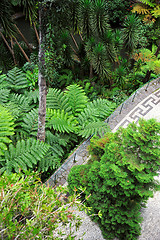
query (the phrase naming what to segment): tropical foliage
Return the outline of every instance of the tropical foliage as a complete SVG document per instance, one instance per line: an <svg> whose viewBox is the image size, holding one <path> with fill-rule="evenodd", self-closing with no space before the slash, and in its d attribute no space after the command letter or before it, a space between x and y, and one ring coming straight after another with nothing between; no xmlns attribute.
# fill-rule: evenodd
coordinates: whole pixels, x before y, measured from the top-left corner
<svg viewBox="0 0 160 240"><path fill-rule="evenodd" d="M55 239L75 239L76 232L81 222L79 217L75 214L73 209L76 207L80 210L86 208L79 202L78 198L79 196L66 197L67 189L63 187L60 187L56 189L50 188L44 185L40 180L39 176L35 173L25 172L25 176L21 173L13 173L8 175L5 173L1 176L0 181L1 200L0 211L1 233L1 239L34 239L38 238L42 239L46 238Z"/></svg>
<svg viewBox="0 0 160 240"><path fill-rule="evenodd" d="M44 172L56 169L60 164L61 160L65 158L71 149L78 141L88 137L93 134L100 135L109 130L107 124L103 122L111 113L114 109L116 105L105 99L98 99L90 102L82 88L76 84L68 86L65 91L62 91L51 87L48 91L46 106L47 106L46 129L46 143L36 141L38 121L38 90L34 90L35 88L37 72L36 71L32 73L28 70L25 72L15 67L6 74L1 74L0 77L1 85L0 89L1 95L0 99L1 107L1 118L0 122L1 142L1 155L0 164L1 172L19 172L19 169L25 170L37 170L40 172ZM28 81L28 76L30 76L30 81ZM34 75L32 79L30 75Z"/></svg>
<svg viewBox="0 0 160 240"><path fill-rule="evenodd" d="M99 225L105 238L108 239L114 239L115 237L121 240L124 239L136 239L140 234L141 229L139 224L142 220L140 213L142 206L145 206L149 197L153 197L153 191L160 189L160 183L153 178L157 176L160 164L160 124L153 119L147 121L143 120L139 120L139 127L134 123L130 124L126 129L121 128L115 133L110 133L101 139L93 139L90 146L91 160L86 165L74 166L68 176L68 180L70 192L72 192L80 186L86 187L86 191L82 198L82 201L86 196L90 196L87 201L87 206L92 207L92 213L96 214L100 211L102 215L101 219L94 217L93 218Z"/></svg>

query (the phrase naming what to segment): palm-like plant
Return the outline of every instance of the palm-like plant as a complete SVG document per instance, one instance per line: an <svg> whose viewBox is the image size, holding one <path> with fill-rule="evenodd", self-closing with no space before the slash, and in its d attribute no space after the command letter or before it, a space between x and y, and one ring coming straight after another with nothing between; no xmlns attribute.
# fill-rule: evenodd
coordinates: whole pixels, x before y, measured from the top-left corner
<svg viewBox="0 0 160 240"><path fill-rule="evenodd" d="M139 44L140 44L142 39L144 42L144 39L141 24L141 20L135 15L131 15L127 16L124 22L123 36L123 40L124 46L127 52L129 57L131 56L131 55L138 45Z"/></svg>
<svg viewBox="0 0 160 240"><path fill-rule="evenodd" d="M92 17L91 15L92 19L92 26L93 32L99 33L98 34L99 36L103 36L103 35L105 31L105 30L109 29L110 25L109 27L108 20L108 15L106 9L106 4L107 4L105 0L95 0L92 4Z"/></svg>
<svg viewBox="0 0 160 240"><path fill-rule="evenodd" d="M92 0L80 0L80 3L78 11L79 21L79 27L81 31L85 34L86 34L87 38L89 38L90 37L92 32L91 23L92 6L93 3Z"/></svg>

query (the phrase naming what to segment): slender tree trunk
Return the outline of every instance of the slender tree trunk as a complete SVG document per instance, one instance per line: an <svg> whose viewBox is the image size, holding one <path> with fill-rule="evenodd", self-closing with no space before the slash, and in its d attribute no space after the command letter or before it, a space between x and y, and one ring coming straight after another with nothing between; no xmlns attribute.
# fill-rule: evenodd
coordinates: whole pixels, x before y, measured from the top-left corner
<svg viewBox="0 0 160 240"><path fill-rule="evenodd" d="M19 43L15 37L14 39L15 41L18 46L26 59L29 63L31 62L28 57L27 55Z"/></svg>
<svg viewBox="0 0 160 240"><path fill-rule="evenodd" d="M14 62L15 65L17 65L17 64L14 53L13 48L11 47L10 46L7 41L5 37L1 31L0 30L0 34L2 38L9 50L12 55ZM12 42L11 41L11 46L12 46Z"/></svg>
<svg viewBox="0 0 160 240"><path fill-rule="evenodd" d="M0 34L2 38L9 50L12 55L13 55L13 52L5 37L1 31L0 30Z"/></svg>
<svg viewBox="0 0 160 240"><path fill-rule="evenodd" d="M18 25L14 24L15 27L22 38L26 44L26 45L28 48L31 53L32 51L32 49L29 44L27 40L24 36L20 30L17 26Z"/></svg>
<svg viewBox="0 0 160 240"><path fill-rule="evenodd" d="M143 78L143 83L145 83L149 81L151 74L152 71L148 70L146 74L144 80ZM159 53L160 49L160 42L159 44L156 51L155 56L157 57Z"/></svg>
<svg viewBox="0 0 160 240"><path fill-rule="evenodd" d="M33 25L34 29L37 39L39 46L40 44L40 40L39 36L35 23L33 21Z"/></svg>
<svg viewBox="0 0 160 240"><path fill-rule="evenodd" d="M78 45L72 33L70 33L70 34L75 45L77 49L79 49Z"/></svg>
<svg viewBox="0 0 160 240"><path fill-rule="evenodd" d="M44 42L45 38L44 31L44 23L43 25L44 17L44 10L41 2L40 1L39 10L39 23L40 27L39 32L40 39L39 52L39 73L38 77L39 91L39 103L38 122L38 126L37 139L39 139L41 141L45 141L45 128L46 110L46 98L47 92L46 81L44 77L44 71L43 73L45 62L45 58Z"/></svg>
<svg viewBox="0 0 160 240"><path fill-rule="evenodd" d="M90 70L89 77L90 79L93 78L93 67L91 63L90 64Z"/></svg>
<svg viewBox="0 0 160 240"><path fill-rule="evenodd" d="M12 37L11 38L11 42L12 54L15 66L16 65L18 65L17 62L17 60L16 60L13 47L14 45Z"/></svg>

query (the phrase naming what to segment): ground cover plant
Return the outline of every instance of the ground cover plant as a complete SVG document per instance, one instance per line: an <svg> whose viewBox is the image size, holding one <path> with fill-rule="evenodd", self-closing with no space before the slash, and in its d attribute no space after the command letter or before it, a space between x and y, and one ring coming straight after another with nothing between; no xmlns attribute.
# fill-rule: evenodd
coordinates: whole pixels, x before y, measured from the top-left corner
<svg viewBox="0 0 160 240"><path fill-rule="evenodd" d="M115 133L109 133L104 137L100 139L93 139L90 146L91 160L88 164L74 167L72 168L68 177L69 188L71 193L80 186L87 188L83 197L90 195L90 196L86 204L92 208L92 213L96 213L100 211L102 215L101 219L92 217L99 225L102 231L103 235L106 239L112 239L116 237L121 240L126 239L134 240L138 238L141 229L139 224L142 220L140 213L141 208L145 205L149 197L153 197L153 192L160 189L160 184L153 178L157 176L160 165L160 123L153 119L149 120L139 120L139 126L132 122L126 129L121 128Z"/></svg>
<svg viewBox="0 0 160 240"><path fill-rule="evenodd" d="M77 195L66 197L67 191L64 187L60 187L55 189L43 185L37 173L25 172L25 175L21 173L17 173L7 174L6 172L1 176L0 181L1 200L0 209L0 219L1 225L0 229L1 239L62 239L75 239L76 230L79 226L81 222L79 217L75 214L74 209L76 206L79 210L85 208L79 201Z"/></svg>

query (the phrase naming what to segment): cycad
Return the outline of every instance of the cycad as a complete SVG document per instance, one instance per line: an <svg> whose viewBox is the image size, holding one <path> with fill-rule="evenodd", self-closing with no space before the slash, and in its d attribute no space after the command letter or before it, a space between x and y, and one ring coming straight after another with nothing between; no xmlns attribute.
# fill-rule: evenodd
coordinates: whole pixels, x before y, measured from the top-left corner
<svg viewBox="0 0 160 240"><path fill-rule="evenodd" d="M7 144L11 142L10 138L8 137L14 134L14 130L13 126L14 122L13 123L13 118L9 112L3 107L0 104L0 157L2 154L3 156L5 151L7 148Z"/></svg>

